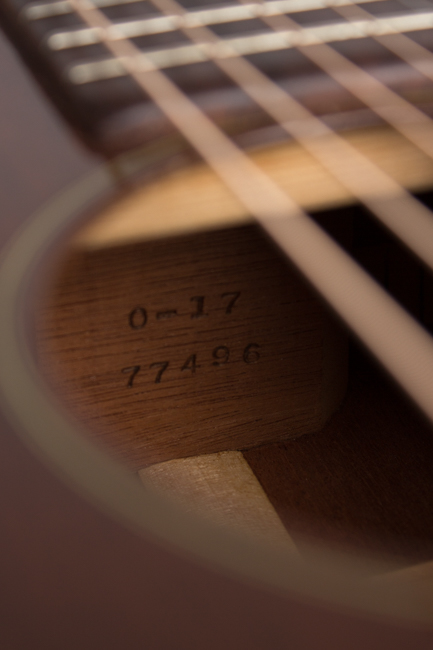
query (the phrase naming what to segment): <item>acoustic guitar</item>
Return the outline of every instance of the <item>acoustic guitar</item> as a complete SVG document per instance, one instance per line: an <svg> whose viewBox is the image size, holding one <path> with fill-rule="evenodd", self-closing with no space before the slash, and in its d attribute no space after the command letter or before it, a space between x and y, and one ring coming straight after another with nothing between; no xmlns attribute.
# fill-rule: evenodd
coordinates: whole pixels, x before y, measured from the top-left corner
<svg viewBox="0 0 433 650"><path fill-rule="evenodd" d="M286 0L228 5L160 0L147 1L77 0L38 2L2 0L2 24L17 53L1 40L4 87L2 106L3 251L0 270L2 427L4 647L287 648L430 647L433 534L431 522L432 408L431 394L433 302L430 194L433 179L431 5L427 3Z"/></svg>

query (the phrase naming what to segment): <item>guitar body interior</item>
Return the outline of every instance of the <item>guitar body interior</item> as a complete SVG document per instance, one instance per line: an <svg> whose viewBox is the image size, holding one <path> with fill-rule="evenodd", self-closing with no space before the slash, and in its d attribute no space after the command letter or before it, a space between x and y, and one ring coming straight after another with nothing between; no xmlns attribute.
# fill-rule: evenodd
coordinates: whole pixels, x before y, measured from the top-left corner
<svg viewBox="0 0 433 650"><path fill-rule="evenodd" d="M430 426L343 327L309 285L250 220L249 216L189 148L170 142L170 133L161 128L150 144L140 140L141 125L131 124L129 111L125 131L114 131L108 118L91 144L106 154L121 151L125 142L141 143L136 152L110 165L113 181L107 195L84 207L76 220L80 227L57 228L55 244L26 287L33 358L51 399L100 448L134 475L138 472L151 494L154 487L180 503L170 511L175 521L186 516L182 538L118 514L124 505L113 504L114 515L78 482L65 459L47 462L40 443L32 439L30 452L19 439L22 430L5 397L1 421L1 504L3 524L4 647L11 648L248 648L431 648L429 564L433 559L432 490L433 445ZM286 189L429 330L433 325L433 283L425 269L358 207L343 188L298 147L249 111L240 139L258 165ZM80 175L89 173L104 160L79 144L26 75L7 43L1 40L1 70L9 89L1 112L4 246L41 204ZM347 137L397 180L432 204L433 164L399 136L380 126L363 111L363 131L337 118ZM322 578L312 568L319 561L311 547L332 546ZM245 556L237 573L230 544ZM196 526L184 509L211 521ZM143 503L142 521L152 520L152 507ZM276 579L280 567L272 555L287 564L282 581ZM22 394L22 408L31 411L31 398ZM257 539L230 538L237 530ZM356 581L356 563L366 562ZM338 581L346 569L351 582ZM409 584L415 595L405 604ZM352 594L343 606L348 583Z"/></svg>

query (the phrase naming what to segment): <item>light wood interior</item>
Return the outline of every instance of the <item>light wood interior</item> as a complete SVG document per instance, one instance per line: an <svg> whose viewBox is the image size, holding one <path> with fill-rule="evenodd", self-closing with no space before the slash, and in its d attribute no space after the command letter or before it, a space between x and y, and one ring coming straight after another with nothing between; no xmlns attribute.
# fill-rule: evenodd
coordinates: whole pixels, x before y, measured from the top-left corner
<svg viewBox="0 0 433 650"><path fill-rule="evenodd" d="M246 223L251 219L243 207L209 168L201 163L168 174L149 185L139 187L113 204L79 232L72 243L77 247L96 248L125 244L146 239ZM277 182L298 203L308 211L324 210L350 204L353 197L338 181L309 154L295 142L266 146L249 152L254 162ZM356 130L343 133L347 141L386 172L401 185L413 191L420 191L433 185L433 161L395 131L386 127L376 127L368 130Z"/></svg>
<svg viewBox="0 0 433 650"><path fill-rule="evenodd" d="M146 488L153 487L174 500L184 509L217 524L241 533L254 536L258 540L274 545L291 553L297 553L296 546L241 452L233 451L173 460L153 465L139 471L139 476Z"/></svg>

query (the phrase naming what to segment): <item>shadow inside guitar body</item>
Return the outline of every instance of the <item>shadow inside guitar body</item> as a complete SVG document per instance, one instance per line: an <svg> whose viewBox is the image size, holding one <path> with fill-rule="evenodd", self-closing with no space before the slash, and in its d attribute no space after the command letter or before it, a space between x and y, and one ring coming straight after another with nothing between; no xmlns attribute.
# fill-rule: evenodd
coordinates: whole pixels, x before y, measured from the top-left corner
<svg viewBox="0 0 433 650"><path fill-rule="evenodd" d="M402 566L433 559L433 525L430 515L433 502L433 443L430 426L354 339L349 342L349 362L346 355L346 334L297 274L251 225L227 230L179 237L158 243L137 244L84 252L71 247L39 320L40 359L49 382L93 436L149 485L158 488L185 508L211 520L302 553L302 539L319 539L343 550L386 558L391 565ZM316 214L317 221L428 328L433 326L433 282L423 267L357 206Z"/></svg>

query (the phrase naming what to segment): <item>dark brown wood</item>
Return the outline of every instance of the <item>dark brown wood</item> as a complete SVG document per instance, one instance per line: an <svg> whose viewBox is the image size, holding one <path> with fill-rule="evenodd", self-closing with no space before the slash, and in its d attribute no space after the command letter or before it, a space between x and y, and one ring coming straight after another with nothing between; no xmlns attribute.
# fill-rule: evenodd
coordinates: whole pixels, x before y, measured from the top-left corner
<svg viewBox="0 0 433 650"><path fill-rule="evenodd" d="M173 458L243 448L320 430L343 396L346 382L346 338L318 299L254 225L220 231L210 232L93 251L71 249L61 267L52 270L57 278L39 324L40 362L55 389L77 417L134 469Z"/></svg>
<svg viewBox="0 0 433 650"><path fill-rule="evenodd" d="M356 349L352 359L348 395L343 405L319 434L261 447L243 453L295 541L305 537L325 539L343 548L351 548L394 556L396 560L406 562L433 558L433 440L431 428L391 383L360 351Z"/></svg>

